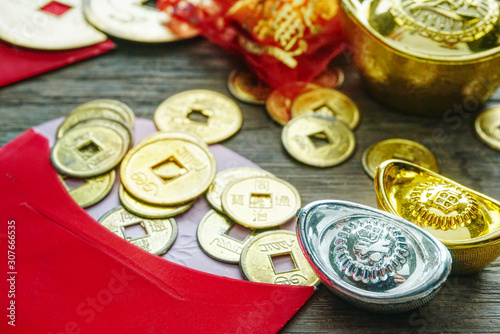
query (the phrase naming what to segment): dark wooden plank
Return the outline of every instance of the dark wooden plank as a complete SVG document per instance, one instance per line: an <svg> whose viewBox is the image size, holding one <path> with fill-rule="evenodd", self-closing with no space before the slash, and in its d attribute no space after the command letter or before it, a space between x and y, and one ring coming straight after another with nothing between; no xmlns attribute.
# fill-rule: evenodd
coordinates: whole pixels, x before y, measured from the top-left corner
<svg viewBox="0 0 500 334"><path fill-rule="evenodd" d="M264 168L296 185L302 195L304 203L327 198L341 199L376 206L373 182L364 172L360 162L363 151L374 142L393 137L402 137L418 141L426 145L437 155L442 174L500 200L500 153L489 148L476 138L473 127L474 113L454 114L444 118L428 119L392 111L367 95L347 56L334 61L346 71L347 79L342 91L357 103L362 113L362 120L356 132L358 145L355 154L345 163L335 168L321 169L306 166L289 158L280 142L281 128L268 117L264 108L239 102L245 118L242 130L223 144L255 162ZM156 106L167 97L183 90L201 88L210 89L229 94L226 87L227 76L238 61L214 45L200 38L188 41L159 46L145 46L121 42L114 52L0 89L0 144L4 144L29 128L51 119L64 116L81 103L98 98L109 98L121 100L130 105L138 116L151 119ZM282 333L357 333L361 332L386 333L473 333L500 332L500 260L479 274L467 277L451 277L443 288L431 302L415 311L389 316L375 314L358 309L339 299L323 286L282 331ZM499 90L488 103L500 102Z"/></svg>

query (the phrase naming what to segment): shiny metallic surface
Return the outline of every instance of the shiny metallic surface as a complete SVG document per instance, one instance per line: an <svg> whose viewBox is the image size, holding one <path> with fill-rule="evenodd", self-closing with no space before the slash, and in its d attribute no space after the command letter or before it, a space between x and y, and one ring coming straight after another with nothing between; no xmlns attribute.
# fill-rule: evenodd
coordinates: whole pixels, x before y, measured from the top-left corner
<svg viewBox="0 0 500 334"><path fill-rule="evenodd" d="M432 298L449 275L451 268L451 256L445 246L429 233L399 217L377 209L355 203L335 200L323 200L308 204L297 213L298 218L297 233L301 247L309 262L324 284L337 296L359 307L382 313L394 313L407 311L421 306Z"/></svg>

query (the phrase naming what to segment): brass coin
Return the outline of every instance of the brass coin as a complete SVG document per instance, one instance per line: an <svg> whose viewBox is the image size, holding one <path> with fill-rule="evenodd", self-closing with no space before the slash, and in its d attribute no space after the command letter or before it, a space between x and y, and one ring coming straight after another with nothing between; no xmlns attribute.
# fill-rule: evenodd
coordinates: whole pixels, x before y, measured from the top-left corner
<svg viewBox="0 0 500 334"><path fill-rule="evenodd" d="M227 97L219 93L207 90L190 90L175 95L162 102L155 112L154 119L156 125L158 129L163 131L170 130L184 130L192 132L198 135L208 144L216 143L226 139L233 135L241 128L242 122L242 114L240 109L237 104Z"/></svg>
<svg viewBox="0 0 500 334"><path fill-rule="evenodd" d="M207 190L206 194L206 198L213 208L220 212L224 212L222 206L222 194L226 187L230 184L237 180L255 176L267 176L274 177L274 175L264 170L248 167L240 167L238 168L230 169L219 172L216 176L213 182Z"/></svg>
<svg viewBox="0 0 500 334"><path fill-rule="evenodd" d="M252 242L245 246L241 254L240 267L245 277L250 281L274 284L291 285L315 286L320 283L319 279L305 258L300 248L297 237L293 232L285 231L273 231L263 233L252 240ZM292 265L289 267L281 268L277 265L280 259L285 259L287 258Z"/></svg>
<svg viewBox="0 0 500 334"><path fill-rule="evenodd" d="M236 181L227 187L222 194L222 206L227 215L236 222L249 228L256 229L260 229L274 227L282 224L293 218L296 212L301 207L301 197L295 187L283 180L269 176L267 177L252 177Z"/></svg>
<svg viewBox="0 0 500 334"><path fill-rule="evenodd" d="M493 149L500 150L500 106L494 106L484 111L476 118L475 123L475 129L477 134L482 141Z"/></svg>
<svg viewBox="0 0 500 334"><path fill-rule="evenodd" d="M129 106L122 102L117 100L107 99L99 99L97 100L93 100L85 103L81 105L74 109L71 113L75 113L82 109L92 108L97 109L107 109L112 110L122 115L122 118L129 124L132 129L135 124L135 115L133 111Z"/></svg>
<svg viewBox="0 0 500 334"><path fill-rule="evenodd" d="M285 125L290 119L290 109L295 98L301 94L316 89L321 88L321 86L312 83L302 82L292 82L283 85L279 88L272 91L266 101L266 110L272 119L281 125Z"/></svg>
<svg viewBox="0 0 500 334"><path fill-rule="evenodd" d="M148 142L153 142L157 140L166 138L169 139L174 138L187 140L197 144L208 149L207 144L197 135L193 133L188 131L176 130L171 130L169 131L159 131L152 134L141 141L141 145Z"/></svg>
<svg viewBox="0 0 500 334"><path fill-rule="evenodd" d="M302 163L317 167L329 167L337 165L347 160L354 152L356 145L355 137L352 131L342 122L335 118L310 114L300 116L293 119L282 129L282 142L287 152L294 158Z"/></svg>
<svg viewBox="0 0 500 334"><path fill-rule="evenodd" d="M55 168L62 174L83 178L87 178L103 174L111 170L118 165L129 148L130 140L127 130L119 123L108 120L100 120L101 124L99 125L77 126L70 130L61 138L57 140L51 152L51 161Z"/></svg>
<svg viewBox="0 0 500 334"><path fill-rule="evenodd" d="M345 74L340 68L336 67L326 69L319 75L313 80L313 83L323 87L334 89L339 89L343 86L345 79Z"/></svg>
<svg viewBox="0 0 500 334"><path fill-rule="evenodd" d="M355 129L359 122L359 111L355 103L345 95L335 90L326 88L322 88L304 93L298 96L294 101L291 108L291 119L301 115L314 113L314 114L334 117L345 123L350 129Z"/></svg>
<svg viewBox="0 0 500 334"><path fill-rule="evenodd" d="M136 216L126 210L122 207L117 207L107 213L99 219L99 223L117 235L129 241L133 244L151 253L158 255L164 254L173 244L177 236L178 232L177 224L173 218L161 219L148 219ZM136 238L129 236L128 229L139 224L145 231L146 235Z"/></svg>
<svg viewBox="0 0 500 334"><path fill-rule="evenodd" d="M409 140L396 138L394 139L388 139L377 143L371 146L363 153L362 164L365 171L370 177L374 178L377 167L383 162L392 159L398 159L410 162L431 170L437 173L439 170L438 164L436 159L432 152L424 146L416 142Z"/></svg>
<svg viewBox="0 0 500 334"><path fill-rule="evenodd" d="M245 239L241 241L231 237L227 233L236 223L232 221L226 216L214 210L210 210L201 220L198 226L197 233L197 239L200 246L205 253L216 260L229 263L239 263L242 249L247 244L254 238L267 230L252 230Z"/></svg>
<svg viewBox="0 0 500 334"><path fill-rule="evenodd" d="M153 141L146 141L133 148L125 157L121 165L120 173L123 185L128 192L134 197L150 204L164 206L175 206L189 202L193 200L204 192L212 182L216 173L216 162L214 157L207 147L176 136L175 132L168 135L166 131L163 138Z"/></svg>
<svg viewBox="0 0 500 334"><path fill-rule="evenodd" d="M59 175L59 177L65 187L68 191L70 196L74 199L77 204L83 208L89 207L99 202L107 196L113 187L116 177L116 173L113 169L111 172L91 178L84 179L84 184L80 186L70 190L67 184L66 177Z"/></svg>
<svg viewBox="0 0 500 334"><path fill-rule="evenodd" d="M264 105L268 96L272 92L272 88L268 86L265 82L259 79L256 74L248 69L243 69L235 69L230 73L227 84L230 92L233 96L241 101L253 104Z"/></svg>
<svg viewBox="0 0 500 334"><path fill-rule="evenodd" d="M91 126L104 126L112 128L121 133L124 137L128 138L127 140L129 143L129 147L132 147L134 142L134 132L132 128L125 122L121 120L115 119L104 118L94 117L90 117L80 121L71 128L69 129Z"/></svg>
<svg viewBox="0 0 500 334"><path fill-rule="evenodd" d="M171 207L161 206L155 206L141 201L135 198L128 193L124 188L122 184L120 184L118 193L121 203L125 209L134 214L141 217L150 218L163 218L172 217L182 213L189 209L193 205L195 201L193 201L183 205Z"/></svg>

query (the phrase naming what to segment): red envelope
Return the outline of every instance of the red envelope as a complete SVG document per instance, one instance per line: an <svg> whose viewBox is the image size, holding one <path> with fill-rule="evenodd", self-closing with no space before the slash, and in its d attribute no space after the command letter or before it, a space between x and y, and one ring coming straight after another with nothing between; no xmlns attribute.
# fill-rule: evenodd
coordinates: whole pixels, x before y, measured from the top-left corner
<svg viewBox="0 0 500 334"><path fill-rule="evenodd" d="M220 277L184 267L148 253L113 234L94 220L72 200L59 181L49 159L50 150L47 139L34 131L30 130L0 149L0 249L2 268L8 278L0 280L2 319L0 323L0 332L33 333L277 333L314 292L312 287L281 286L255 283Z"/></svg>
<svg viewBox="0 0 500 334"><path fill-rule="evenodd" d="M90 46L78 49L62 51L47 51L26 49L11 45L0 41L0 87L6 85L34 76L104 53L116 47L113 41L109 40Z"/></svg>

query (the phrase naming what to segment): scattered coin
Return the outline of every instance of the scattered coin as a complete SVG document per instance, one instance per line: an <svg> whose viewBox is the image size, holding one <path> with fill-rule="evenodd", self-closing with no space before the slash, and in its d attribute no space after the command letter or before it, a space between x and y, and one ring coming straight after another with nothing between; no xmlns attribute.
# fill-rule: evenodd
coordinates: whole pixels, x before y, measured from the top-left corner
<svg viewBox="0 0 500 334"><path fill-rule="evenodd" d="M74 199L77 204L83 208L89 207L99 202L108 195L113 187L116 178L116 174L114 170L109 171L111 172L91 178L89 178L84 180L84 184L80 186L70 190L67 183L66 177L60 175L59 177L65 187L68 191L70 196Z"/></svg>
<svg viewBox="0 0 500 334"><path fill-rule="evenodd" d="M476 118L475 123L475 129L477 134L482 141L493 149L500 150L500 106L494 106L484 111Z"/></svg>
<svg viewBox="0 0 500 334"><path fill-rule="evenodd" d="M340 68L336 67L330 67L332 68L327 68L319 75L313 80L313 83L323 87L334 89L339 89L343 86L345 79L344 72Z"/></svg>
<svg viewBox="0 0 500 334"><path fill-rule="evenodd" d="M239 68L233 70L230 74L228 80L228 89L232 95L241 101L253 104L264 105L268 96L272 92L272 88L268 86L265 82L258 78L256 74L246 68Z"/></svg>
<svg viewBox="0 0 500 334"><path fill-rule="evenodd" d="M155 112L154 119L157 128L162 131L173 130L184 130L192 132L200 136L208 144L216 143L224 140L232 136L241 128L243 119L241 111L237 104L226 96L219 93L207 90L190 90L175 95L162 102Z"/></svg>
<svg viewBox="0 0 500 334"><path fill-rule="evenodd" d="M394 139L388 139L377 143L371 146L363 153L362 164L365 171L370 177L374 178L377 167L383 162L392 159L398 159L410 162L431 170L437 173L439 169L437 161L433 153L424 146L416 142L405 139L396 138Z"/></svg>
<svg viewBox="0 0 500 334"><path fill-rule="evenodd" d="M123 118L133 129L135 122L135 115L133 111L129 106L122 102L117 100L107 99L100 99L96 100L90 101L83 104L74 109L71 113L75 113L82 109L86 109L90 108L95 109L106 109L111 110L117 113L121 114L121 118Z"/></svg>
<svg viewBox="0 0 500 334"><path fill-rule="evenodd" d="M282 129L282 142L286 150L292 157L301 162L316 167L329 167L337 165L347 160L354 152L356 145L356 141L353 132L342 122L337 119L332 117L311 114L299 116L293 119Z"/></svg>

